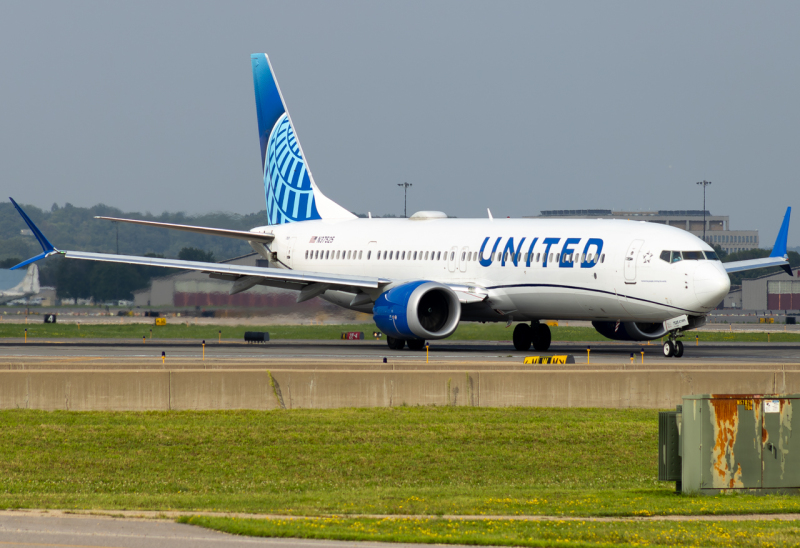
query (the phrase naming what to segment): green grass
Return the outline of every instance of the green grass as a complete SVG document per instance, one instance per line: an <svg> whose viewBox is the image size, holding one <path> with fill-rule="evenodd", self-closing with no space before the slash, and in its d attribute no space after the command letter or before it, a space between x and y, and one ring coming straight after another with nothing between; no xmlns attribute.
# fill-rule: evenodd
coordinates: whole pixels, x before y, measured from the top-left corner
<svg viewBox="0 0 800 548"><path fill-rule="evenodd" d="M362 331L368 339L377 328L372 324L235 326L179 324L178 319L170 318L167 326L156 326L145 324L89 324L79 326L75 324L45 324L41 323L21 324L0 323L0 338L23 337L26 328L29 339L96 338L110 338L140 340L143 335L150 337L150 329L155 339L192 339L212 342L218 340L220 330L223 340L242 340L245 331L268 331L272 340L312 339L319 340L339 340L343 331ZM740 333L720 332L688 333L684 340L693 344L695 335L699 335L700 341L721 342L800 342L800 333L783 332L763 333ZM462 323L448 340L473 340L510 341L514 328L506 328L504 324ZM609 341L590 327L551 327L553 341Z"/></svg>
<svg viewBox="0 0 800 548"><path fill-rule="evenodd" d="M718 514L800 512L800 498L787 496L677 496L673 484L657 482L657 411L648 410L403 407L399 408L223 412L52 412L17 410L0 412L0 507L210 510L289 514L503 515L626 516L662 514Z"/></svg>
<svg viewBox="0 0 800 548"><path fill-rule="evenodd" d="M695 546L728 547L797 546L800 542L800 526L793 521L657 522L628 521L620 522L571 521L454 520L444 519L362 519L325 518L292 520L286 519L246 519L203 517L185 517L178 521L240 535L369 541L508 546L565 547L592 547L629 545L650 546Z"/></svg>

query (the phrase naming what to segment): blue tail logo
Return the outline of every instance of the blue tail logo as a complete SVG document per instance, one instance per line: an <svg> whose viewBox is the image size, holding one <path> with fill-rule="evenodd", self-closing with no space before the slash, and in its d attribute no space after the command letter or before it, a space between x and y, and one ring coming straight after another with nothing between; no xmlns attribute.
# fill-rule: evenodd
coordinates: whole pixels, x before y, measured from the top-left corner
<svg viewBox="0 0 800 548"><path fill-rule="evenodd" d="M315 198L313 180L308 169L267 56L263 54L251 54L251 61L253 73L261 148L268 221L270 225L307 220L320 219Z"/></svg>

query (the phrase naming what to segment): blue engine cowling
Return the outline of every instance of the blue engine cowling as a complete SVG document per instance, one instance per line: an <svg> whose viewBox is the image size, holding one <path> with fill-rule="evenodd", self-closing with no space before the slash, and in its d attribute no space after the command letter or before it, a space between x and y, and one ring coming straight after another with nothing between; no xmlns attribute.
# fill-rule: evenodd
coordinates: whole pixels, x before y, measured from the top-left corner
<svg viewBox="0 0 800 548"><path fill-rule="evenodd" d="M617 322L611 321L593 321L592 325L600 334L612 340L633 341L640 341L656 339L666 335L667 332L662 323L630 322L621 322L617 329Z"/></svg>
<svg viewBox="0 0 800 548"><path fill-rule="evenodd" d="M432 340L446 338L454 332L459 323L461 308L457 295L447 286L432 281L416 281L397 286L380 295L373 306L373 318L379 329L387 335L399 339L415 339Z"/></svg>

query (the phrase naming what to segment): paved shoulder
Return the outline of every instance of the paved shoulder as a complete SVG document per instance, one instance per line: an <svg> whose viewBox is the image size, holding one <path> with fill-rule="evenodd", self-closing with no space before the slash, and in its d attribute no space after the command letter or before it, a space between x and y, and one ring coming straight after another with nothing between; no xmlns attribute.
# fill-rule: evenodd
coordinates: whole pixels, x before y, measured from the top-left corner
<svg viewBox="0 0 800 548"><path fill-rule="evenodd" d="M410 548L418 545L317 540L240 537L208 530L198 527L160 520L103 517L82 515L66 516L33 515L13 512L0 512L0 548L34 548L38 547L81 548L202 548L206 547L241 548L267 547L272 548L342 548L356 546L360 548Z"/></svg>

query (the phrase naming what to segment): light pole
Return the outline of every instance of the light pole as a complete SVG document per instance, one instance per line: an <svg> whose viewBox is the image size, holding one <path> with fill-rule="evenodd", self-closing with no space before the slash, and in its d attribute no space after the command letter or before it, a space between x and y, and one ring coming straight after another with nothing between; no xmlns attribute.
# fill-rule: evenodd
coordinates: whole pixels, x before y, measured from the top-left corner
<svg viewBox="0 0 800 548"><path fill-rule="evenodd" d="M414 186L410 183L405 182L401 184L397 184L397 186L404 187L404 217L408 218L407 217L407 191L408 187Z"/></svg>
<svg viewBox="0 0 800 548"><path fill-rule="evenodd" d="M696 183L698 185L702 185L703 189L703 219L704 223L703 234L703 240L706 241L706 201L705 197L706 193L706 187L712 183L704 180Z"/></svg>

